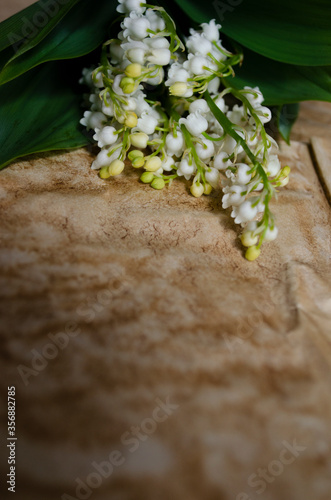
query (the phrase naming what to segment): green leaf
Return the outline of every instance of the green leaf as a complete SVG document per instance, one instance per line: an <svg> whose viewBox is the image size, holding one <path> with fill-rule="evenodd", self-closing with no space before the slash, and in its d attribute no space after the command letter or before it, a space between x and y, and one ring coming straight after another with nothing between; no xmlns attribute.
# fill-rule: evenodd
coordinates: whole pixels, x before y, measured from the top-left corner
<svg viewBox="0 0 331 500"><path fill-rule="evenodd" d="M298 66L277 62L262 56L246 49L244 52L244 60L241 67L236 66L234 69L236 74L235 78L226 78L227 86L233 86L238 89L242 88L247 85L253 87L258 86L264 95L266 105L280 105L308 100L312 100L331 101L331 66L314 67Z"/></svg>
<svg viewBox="0 0 331 500"><path fill-rule="evenodd" d="M83 111L80 105L81 99L77 90L70 82L66 76L70 68L75 82L80 74L63 63L48 63L25 74L14 81L0 87L0 142L1 146L0 153L0 168L4 167L17 158L33 153L47 151L81 147L90 142L87 136L83 135L78 122L82 116Z"/></svg>
<svg viewBox="0 0 331 500"><path fill-rule="evenodd" d="M175 0L188 15L196 22L207 22L211 19L215 19L220 22L224 33L244 46L258 53L275 60L297 65L318 66L331 64L331 15L330 0L216 0L212 2L203 2L199 0Z"/></svg>
<svg viewBox="0 0 331 500"><path fill-rule="evenodd" d="M14 15L0 24L0 50L10 47L11 57L13 59L34 47L50 33L58 23L70 10L79 0L46 0L41 0Z"/></svg>
<svg viewBox="0 0 331 500"><path fill-rule="evenodd" d="M276 113L278 130L285 141L289 144L290 142L290 136L291 130L298 116L299 110L299 103L294 103L292 104L286 104L279 107Z"/></svg>
<svg viewBox="0 0 331 500"><path fill-rule="evenodd" d="M77 58L92 51L102 43L105 39L112 19L116 11L117 2L109 0L94 0L92 9L90 0L81 0L61 21L53 30L51 34L43 39L38 45L5 65L0 74L0 85L13 79L34 67L44 62L53 60Z"/></svg>

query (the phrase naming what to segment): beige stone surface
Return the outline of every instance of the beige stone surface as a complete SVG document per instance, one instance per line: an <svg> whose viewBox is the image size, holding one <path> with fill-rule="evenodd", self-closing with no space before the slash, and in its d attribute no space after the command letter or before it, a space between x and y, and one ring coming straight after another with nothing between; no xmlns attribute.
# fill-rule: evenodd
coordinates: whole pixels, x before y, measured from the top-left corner
<svg viewBox="0 0 331 500"><path fill-rule="evenodd" d="M15 384L17 419L17 500L45 500L79 498L111 500L331 500L331 359L330 208L327 199L327 185L320 182L330 168L328 139L330 132L330 110L326 104L304 103L291 147L282 143L282 162L292 167L291 181L272 203L280 231L277 241L265 245L259 261L248 263L238 242L238 229L221 206L219 192L199 200L190 197L185 182L177 182L160 193L138 183L138 172L128 172L108 182L101 181L89 167L93 156L88 150L28 157L0 173L0 299L2 360L1 395L6 399L7 387ZM96 476L97 466L111 458L122 465L103 465L106 477ZM92 481L90 491L76 491L79 481ZM2 406L1 431L6 438L6 405ZM8 465L3 461L2 478L8 473Z"/></svg>
<svg viewBox="0 0 331 500"><path fill-rule="evenodd" d="M331 483L331 431L330 368L331 361L330 230L330 209L305 143L293 142L290 147L282 143L282 161L293 168L291 181L272 204L281 231L276 241L265 245L259 261L247 263L237 239L237 228L221 206L219 192L199 200L189 196L186 183L178 181L161 193L139 183L136 170L104 183L90 168L92 154L85 150L23 159L2 172L0 177L1 241L1 293L2 365L1 394L6 395L7 386L17 386L18 484L17 500L29 499L84 498L75 491L78 479L85 481L96 470L93 464L109 460L109 455L118 449L124 462L86 496L103 500L201 499L330 500ZM168 399L173 406L168 415L157 407ZM268 470L267 480L258 478L260 468ZM56 347L61 338L66 346ZM138 426L141 434L132 436Z"/></svg>
<svg viewBox="0 0 331 500"><path fill-rule="evenodd" d="M328 138L320 137L312 137L311 142L313 157L318 175L329 203L331 203L331 171L330 167L331 163L331 151L330 142Z"/></svg>
<svg viewBox="0 0 331 500"><path fill-rule="evenodd" d="M0 22L8 18L23 9L34 3L36 3L32 0L0 0Z"/></svg>
<svg viewBox="0 0 331 500"><path fill-rule="evenodd" d="M331 120L331 103L312 101L300 103L300 118L293 127L291 135L292 140L302 141L309 144L312 137L317 137L326 139L330 138Z"/></svg>

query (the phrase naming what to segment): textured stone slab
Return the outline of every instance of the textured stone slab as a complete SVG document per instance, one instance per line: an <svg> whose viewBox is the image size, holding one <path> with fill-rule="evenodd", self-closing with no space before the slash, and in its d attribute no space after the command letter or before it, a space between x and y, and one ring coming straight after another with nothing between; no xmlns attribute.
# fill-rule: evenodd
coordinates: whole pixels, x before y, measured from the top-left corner
<svg viewBox="0 0 331 500"><path fill-rule="evenodd" d="M0 208L1 212L1 303L3 360L2 395L12 383L17 387L19 443L18 466L22 490L15 495L20 500L59 499L64 492L76 496L77 477L84 481L95 469L94 463L109 460L109 454L119 449L125 461L92 493L98 500L121 499L250 499L276 500L280 498L328 500L331 487L330 443L331 439L330 366L331 361L329 260L330 254L330 209L312 164L307 145L293 142L291 146L282 145L282 160L293 168L290 184L280 192L273 206L280 230L279 239L265 246L259 261L247 263L237 242L237 229L221 207L219 193L198 200L189 196L186 184L178 182L160 193L138 183L138 171L130 172L104 183L89 168L92 156L85 150L24 160L1 172ZM270 481L258 477L258 468L267 468ZM167 412L157 408L168 400L174 405ZM55 359L36 360L38 352ZM137 425L142 434L134 438ZM22 365L35 371L25 373ZM65 346L55 348L60 339Z"/></svg>
<svg viewBox="0 0 331 500"><path fill-rule="evenodd" d="M330 204L331 202L331 154L330 139L319 137L313 137L311 141L315 162L315 166L319 175L320 181L324 189L327 198Z"/></svg>
<svg viewBox="0 0 331 500"><path fill-rule="evenodd" d="M291 136L291 140L309 143L312 137L318 137L328 139L330 138L331 120L331 103L312 101L300 103L300 110L299 117L292 130Z"/></svg>

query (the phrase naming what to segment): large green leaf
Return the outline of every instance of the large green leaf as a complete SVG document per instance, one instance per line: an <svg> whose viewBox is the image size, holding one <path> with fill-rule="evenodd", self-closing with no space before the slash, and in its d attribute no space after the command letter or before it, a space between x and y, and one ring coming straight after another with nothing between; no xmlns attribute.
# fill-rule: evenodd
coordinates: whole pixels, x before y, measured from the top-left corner
<svg viewBox="0 0 331 500"><path fill-rule="evenodd" d="M318 66L331 64L331 7L330 0L215 0L211 2L203 2L199 0L175 0L188 15L196 22L207 22L211 19L215 19L222 24L222 30L228 36L254 51L272 59L297 65Z"/></svg>
<svg viewBox="0 0 331 500"><path fill-rule="evenodd" d="M0 84L7 82L34 67L44 62L53 60L77 58L90 52L100 45L105 39L116 10L117 0L94 0L92 8L90 0L81 0L61 21L53 30L51 34L43 39L38 45L5 65L0 74Z"/></svg>
<svg viewBox="0 0 331 500"><path fill-rule="evenodd" d="M10 48L10 57L13 59L34 47L50 33L58 23L70 10L79 0L41 0L14 15L0 24L0 50Z"/></svg>
<svg viewBox="0 0 331 500"><path fill-rule="evenodd" d="M89 143L88 137L82 134L79 123L83 111L80 106L81 98L75 87L70 82L67 76L69 71L73 72L73 82L78 78L78 73L64 63L48 63L29 72L13 81L0 87L0 145L0 168L4 167L15 159L28 154L46 151L80 147Z"/></svg>
<svg viewBox="0 0 331 500"><path fill-rule="evenodd" d="M246 85L254 87L258 86L264 94L266 105L280 105L308 100L312 100L331 101L331 66L316 67L298 66L278 62L264 57L246 49L244 52L244 60L241 67L236 66L234 69L236 74L235 78L227 78L226 81L228 86L234 86L239 89Z"/></svg>
<svg viewBox="0 0 331 500"><path fill-rule="evenodd" d="M285 141L289 144L290 142L290 136L291 130L298 116L299 111L299 107L300 107L298 103L291 104L286 104L279 107L276 111L277 124L279 132Z"/></svg>

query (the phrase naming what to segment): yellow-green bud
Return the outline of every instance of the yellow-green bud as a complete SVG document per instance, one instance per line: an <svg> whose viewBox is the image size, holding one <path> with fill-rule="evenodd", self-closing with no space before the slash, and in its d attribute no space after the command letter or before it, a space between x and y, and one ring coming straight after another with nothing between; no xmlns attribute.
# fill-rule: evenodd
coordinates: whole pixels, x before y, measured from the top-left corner
<svg viewBox="0 0 331 500"><path fill-rule="evenodd" d="M288 177L290 173L291 170L289 166L284 166L286 167L282 168L281 173L282 177Z"/></svg>
<svg viewBox="0 0 331 500"><path fill-rule="evenodd" d="M135 147L140 147L138 148L144 149L147 147L147 143L149 139L148 135L147 134L142 132L138 132L130 135L131 144Z"/></svg>
<svg viewBox="0 0 331 500"><path fill-rule="evenodd" d="M141 175L140 179L142 182L147 184L152 182L154 178L154 174L151 172L145 172Z"/></svg>
<svg viewBox="0 0 331 500"><path fill-rule="evenodd" d="M138 121L138 117L137 117L136 113L132 112L129 112L126 117L124 124L126 126L130 128L132 128L136 126Z"/></svg>
<svg viewBox="0 0 331 500"><path fill-rule="evenodd" d="M142 67L140 64L136 63L132 63L127 66L125 70L125 75L126 73L127 77L134 78L136 78L140 76L142 72Z"/></svg>
<svg viewBox="0 0 331 500"><path fill-rule="evenodd" d="M287 185L289 181L289 176L288 176L284 178L279 181L277 185L281 187L283 187Z"/></svg>
<svg viewBox="0 0 331 500"><path fill-rule="evenodd" d="M142 151L138 150L133 150L129 152L128 157L131 160L129 161L133 161L135 158L140 157L144 157L144 155Z"/></svg>
<svg viewBox="0 0 331 500"><path fill-rule="evenodd" d="M155 189L160 190L164 188L165 187L165 183L163 179L161 178L156 177L151 183L151 187Z"/></svg>
<svg viewBox="0 0 331 500"><path fill-rule="evenodd" d="M99 177L102 179L106 179L110 177L112 175L109 172L109 166L105 166L104 168L103 166L99 172Z"/></svg>
<svg viewBox="0 0 331 500"><path fill-rule="evenodd" d="M258 241L258 236L255 236L253 232L254 231L246 231L245 233L244 231L240 237L242 244L246 247L250 247L256 245L256 244Z"/></svg>
<svg viewBox="0 0 331 500"><path fill-rule="evenodd" d="M135 89L135 85L133 84L126 84L128 85L124 85L122 89L125 94L129 94L133 93Z"/></svg>
<svg viewBox="0 0 331 500"><path fill-rule="evenodd" d="M206 183L204 187L204 193L205 195L209 195L211 192L213 188L212 187L209 183Z"/></svg>
<svg viewBox="0 0 331 500"><path fill-rule="evenodd" d="M145 158L143 157L136 157L132 162L132 166L135 168L140 168L144 166L145 162Z"/></svg>
<svg viewBox="0 0 331 500"><path fill-rule="evenodd" d="M124 86L133 84L133 86L135 82L134 82L133 78L125 77L123 77L120 83L120 88L124 89L123 88Z"/></svg>
<svg viewBox="0 0 331 500"><path fill-rule="evenodd" d="M204 187L202 183L195 183L191 185L190 190L191 194L195 197L201 197L204 192Z"/></svg>
<svg viewBox="0 0 331 500"><path fill-rule="evenodd" d="M109 172L110 176L116 176L120 174L124 169L124 162L118 159L112 161L109 167Z"/></svg>
<svg viewBox="0 0 331 500"><path fill-rule="evenodd" d="M121 124L124 124L125 118L126 120L126 115L124 114L120 114L122 115L116 115L116 117L117 121Z"/></svg>
<svg viewBox="0 0 331 500"><path fill-rule="evenodd" d="M158 170L161 167L162 163L161 159L157 156L153 156L155 157L149 157L146 162L144 167L146 171L154 172Z"/></svg>
<svg viewBox="0 0 331 500"><path fill-rule="evenodd" d="M253 261L259 257L261 250L259 249L255 246L250 246L247 250L245 254L245 258L250 261Z"/></svg>
<svg viewBox="0 0 331 500"><path fill-rule="evenodd" d="M188 89L188 87L186 83L184 82L176 82L175 84L171 85L169 89L170 95L181 97L184 96Z"/></svg>

